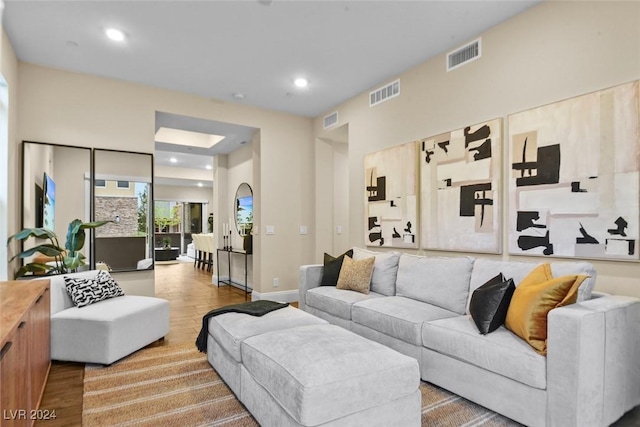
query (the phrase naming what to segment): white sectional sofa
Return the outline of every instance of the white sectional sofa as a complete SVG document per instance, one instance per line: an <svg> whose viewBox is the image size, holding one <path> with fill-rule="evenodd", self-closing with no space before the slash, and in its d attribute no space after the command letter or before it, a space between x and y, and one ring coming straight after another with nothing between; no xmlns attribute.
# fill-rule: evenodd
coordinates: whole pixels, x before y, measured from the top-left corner
<svg viewBox="0 0 640 427"><path fill-rule="evenodd" d="M461 257L422 257L396 252L373 253L355 247L354 259L370 256L376 257L369 295L321 284L323 265L309 265L300 267L299 307L312 314L397 350L418 360L422 379L435 384L528 426L607 426L640 403L640 300L630 297L591 294L597 274L589 262L551 262L553 277L571 274L584 274L591 276L580 285L577 303L551 310L548 316L547 356L538 354L529 344L503 326L486 335L481 335L468 313L468 305L473 291L500 272L518 284L538 263L507 261Z"/></svg>

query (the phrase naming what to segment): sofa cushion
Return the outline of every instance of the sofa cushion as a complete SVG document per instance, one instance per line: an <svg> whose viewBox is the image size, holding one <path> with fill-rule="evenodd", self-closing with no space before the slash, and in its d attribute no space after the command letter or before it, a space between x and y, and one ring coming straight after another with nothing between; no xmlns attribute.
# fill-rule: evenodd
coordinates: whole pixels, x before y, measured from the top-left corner
<svg viewBox="0 0 640 427"><path fill-rule="evenodd" d="M264 333L270 331L288 329L292 327L319 324L326 324L327 322L301 310L289 306L266 314L260 317L247 315L242 313L227 313L216 316L209 319L209 333L229 354L238 363L242 362L241 355L241 344L246 338Z"/></svg>
<svg viewBox="0 0 640 427"><path fill-rule="evenodd" d="M362 301L353 305L352 312L352 322L366 326L377 331L417 346L422 346L422 328L425 321L457 316L454 312L429 304L403 297L386 297Z"/></svg>
<svg viewBox="0 0 640 427"><path fill-rule="evenodd" d="M508 278L513 278L516 287L539 263L533 262L508 261L485 259L477 259L474 263L470 283L470 292L472 292L491 278L501 272ZM551 262L551 271L554 277L558 277L573 274L580 274L590 276L579 286L577 302L579 302L591 299L592 292L596 279L596 272L592 264L585 262Z"/></svg>
<svg viewBox="0 0 640 427"><path fill-rule="evenodd" d="M350 290L366 294L368 295L375 258L371 257L356 261L345 255L336 287L337 289Z"/></svg>
<svg viewBox="0 0 640 427"><path fill-rule="evenodd" d="M353 254L353 250L350 250L337 257L334 257L324 252L323 271L320 286L336 286L345 255L351 257Z"/></svg>
<svg viewBox="0 0 640 427"><path fill-rule="evenodd" d="M469 282L473 263L473 259L468 257L449 258L443 257L428 257L409 255L403 253L400 258L396 287L396 296L401 296L429 303L460 314L465 314L469 290Z"/></svg>
<svg viewBox="0 0 640 427"><path fill-rule="evenodd" d="M383 295L392 296L396 294L396 283L399 259L400 259L400 252L395 251L387 252L375 252L356 247L353 250L353 260L359 260L374 256L375 258L374 268L371 283L370 290Z"/></svg>
<svg viewBox="0 0 640 427"><path fill-rule="evenodd" d="M478 334L477 328L470 316L459 316L424 323L422 334L423 345L432 350L470 364L506 377L535 388L546 389L546 358L536 353L530 345L502 326L492 333L487 335Z"/></svg>
<svg viewBox="0 0 640 427"><path fill-rule="evenodd" d="M382 295L372 292L365 294L348 290L343 290L332 287L326 286L311 289L307 291L305 299L306 305L327 313L331 314L342 319L351 320L352 305L357 302L369 299L382 297Z"/></svg>
<svg viewBox="0 0 640 427"><path fill-rule="evenodd" d="M505 280L504 276L500 273L483 285L476 289L473 293L469 307L469 312L477 327L481 334L486 334L492 332L504 323L512 296L515 290L515 285L512 279Z"/></svg>
<svg viewBox="0 0 640 427"><path fill-rule="evenodd" d="M295 421L296 425L312 426L325 425L344 425L339 419L353 413L375 407L415 393L420 385L418 364L416 360L380 344L359 336L335 325L299 326L285 331L276 331L248 338L242 344L242 359L247 372L262 386Z"/></svg>
<svg viewBox="0 0 640 427"><path fill-rule="evenodd" d="M539 354L546 355L547 345L547 315L552 309L576 302L578 288L587 276L579 275L569 275L545 281L539 271L549 266L544 264L535 269L516 289L512 298L506 317L505 326L530 344Z"/></svg>

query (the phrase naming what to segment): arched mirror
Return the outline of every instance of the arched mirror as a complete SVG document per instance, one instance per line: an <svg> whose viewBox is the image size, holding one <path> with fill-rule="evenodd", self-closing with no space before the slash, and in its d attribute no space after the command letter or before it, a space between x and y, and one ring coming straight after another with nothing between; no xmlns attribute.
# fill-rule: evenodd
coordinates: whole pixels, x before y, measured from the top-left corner
<svg viewBox="0 0 640 427"><path fill-rule="evenodd" d="M241 183L236 191L235 202L235 215L236 227L238 234L242 237L251 235L253 227L253 193L251 187L246 183Z"/></svg>

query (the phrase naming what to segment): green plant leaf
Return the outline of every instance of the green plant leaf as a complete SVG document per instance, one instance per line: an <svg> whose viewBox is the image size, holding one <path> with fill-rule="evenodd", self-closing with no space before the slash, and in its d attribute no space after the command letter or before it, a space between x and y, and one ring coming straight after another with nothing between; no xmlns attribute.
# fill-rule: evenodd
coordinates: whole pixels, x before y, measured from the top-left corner
<svg viewBox="0 0 640 427"><path fill-rule="evenodd" d="M15 234L9 237L7 241L8 246L11 240L15 239L19 241L24 240L32 236L38 238L46 237L51 239L56 237L54 232L44 228L26 228Z"/></svg>
<svg viewBox="0 0 640 427"><path fill-rule="evenodd" d="M84 259L84 255L78 252L73 256L68 256L64 258L64 263L67 268L71 270L75 270L76 269L80 266L85 265Z"/></svg>
<svg viewBox="0 0 640 427"><path fill-rule="evenodd" d="M97 221L86 223L82 223L81 226L82 229L90 229L99 227L108 223L112 223L114 221L109 220L107 221Z"/></svg>
<svg viewBox="0 0 640 427"><path fill-rule="evenodd" d="M21 267L15 274L15 279L26 275L26 273L46 273L51 270L56 269L54 267L49 265L36 263L30 263Z"/></svg>
<svg viewBox="0 0 640 427"><path fill-rule="evenodd" d="M70 255L74 256L76 252L82 249L85 243L86 237L85 229L89 229L96 228L113 221L97 221L85 223L78 219L75 219L69 224L65 246L66 249L70 251Z"/></svg>
<svg viewBox="0 0 640 427"><path fill-rule="evenodd" d="M53 257L61 255L64 251L63 249L54 245L50 244L42 244L44 245L39 245L21 252L10 259L10 262L17 257L21 258L25 258L31 256L36 253L40 253L44 255Z"/></svg>

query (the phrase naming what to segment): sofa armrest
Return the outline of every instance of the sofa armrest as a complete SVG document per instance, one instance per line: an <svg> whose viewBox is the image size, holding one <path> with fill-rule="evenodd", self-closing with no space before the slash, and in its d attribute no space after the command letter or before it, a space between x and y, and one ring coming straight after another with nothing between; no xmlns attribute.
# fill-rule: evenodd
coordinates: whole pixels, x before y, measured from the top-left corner
<svg viewBox="0 0 640 427"><path fill-rule="evenodd" d="M547 391L548 415L548 425L567 426L608 426L627 411L640 403L640 307L640 299L621 296L602 296L597 298L552 310L548 316Z"/></svg>
<svg viewBox="0 0 640 427"><path fill-rule="evenodd" d="M298 307L303 310L305 309L305 297L307 290L320 286L324 267L320 264L315 264L313 265L304 265L300 267L299 276L299 290Z"/></svg>

